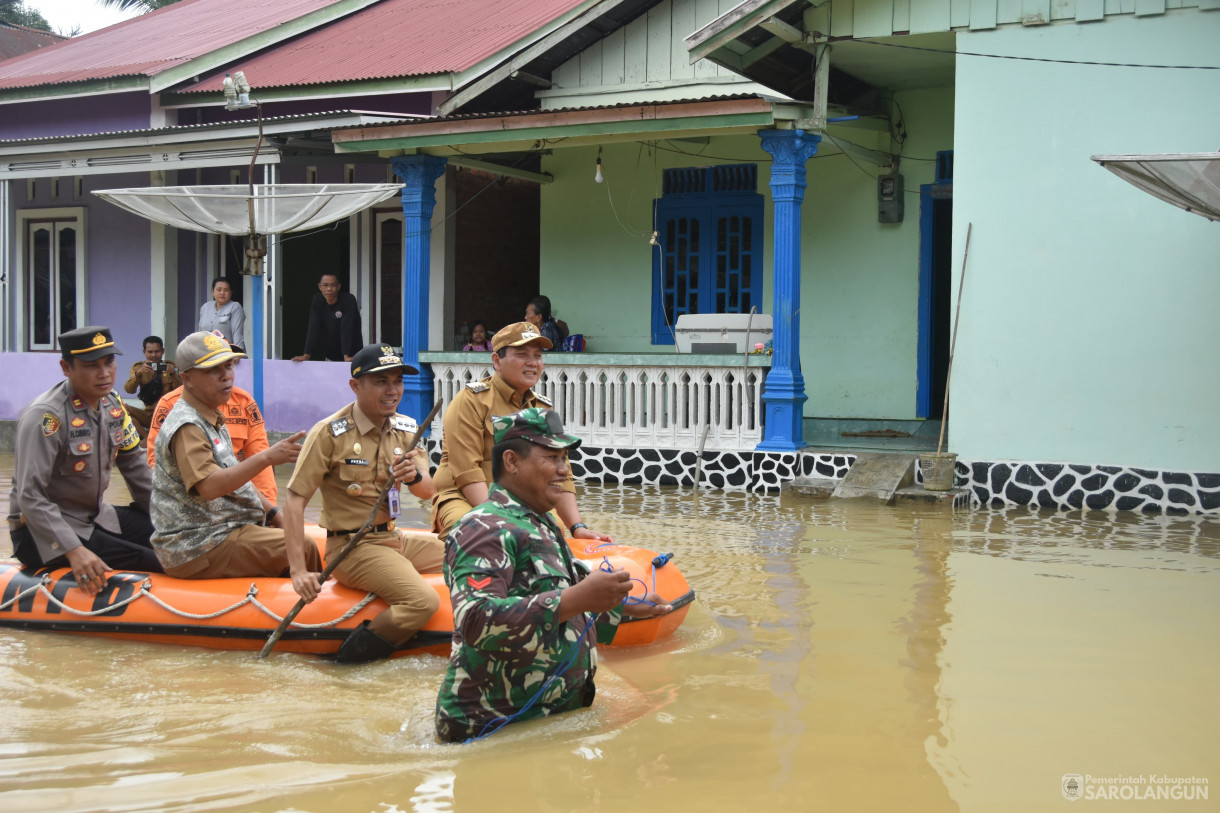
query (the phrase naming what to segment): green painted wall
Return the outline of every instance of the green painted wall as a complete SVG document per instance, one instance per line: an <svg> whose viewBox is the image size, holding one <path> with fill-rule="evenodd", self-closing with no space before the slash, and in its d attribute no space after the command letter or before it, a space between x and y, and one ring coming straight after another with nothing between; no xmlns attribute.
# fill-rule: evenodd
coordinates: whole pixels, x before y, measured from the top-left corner
<svg viewBox="0 0 1220 813"><path fill-rule="evenodd" d="M808 396L805 416L908 419L916 415L919 272L919 186L934 180L934 161L937 150L952 149L953 103L950 89L906 92L897 95L908 133L901 170L907 192L904 222L896 224L877 223L876 167L852 161L842 155L811 159L808 169L809 186L803 212L802 307L802 362ZM847 137L866 144L863 134L847 133ZM883 135L876 147L889 146Z"/></svg>
<svg viewBox="0 0 1220 813"><path fill-rule="evenodd" d="M878 224L874 165L857 166L824 142L824 152L809 162L806 200L803 209L802 308L802 361L808 396L805 413L809 417L911 418L915 415L919 228L918 194L908 194L904 224ZM764 309L770 308L772 241L768 157L754 135L713 138L707 145L664 141L657 150L636 143L605 145L602 154L606 184L593 183L596 149L555 149L543 166L556 180L542 189L541 286L573 331L585 333L592 352L671 352L650 344L652 265L648 236L651 231L651 202L657 194L663 168L731 162L759 162L760 190L765 196L765 244ZM902 151L913 158L934 158L937 150L950 149L953 126L952 90L910 91L897 95L910 135ZM933 178L934 163L907 159L901 167L908 191ZM874 148L886 147L888 140L865 130L837 127L832 135Z"/></svg>
<svg viewBox="0 0 1220 813"><path fill-rule="evenodd" d="M1214 151L1220 137L1220 72L1084 66L958 57L955 208L955 265L960 262L967 222L973 222L951 396L951 449L968 458L1109 463L1188 471L1220 472L1220 438L1216 418L1220 394L1220 318L1220 226L1168 205L1128 185L1089 160L1092 154ZM1220 13L1186 10L1157 17L1110 19L1102 26L1070 25L958 35L959 50L1064 59L1179 65L1219 65Z"/></svg>

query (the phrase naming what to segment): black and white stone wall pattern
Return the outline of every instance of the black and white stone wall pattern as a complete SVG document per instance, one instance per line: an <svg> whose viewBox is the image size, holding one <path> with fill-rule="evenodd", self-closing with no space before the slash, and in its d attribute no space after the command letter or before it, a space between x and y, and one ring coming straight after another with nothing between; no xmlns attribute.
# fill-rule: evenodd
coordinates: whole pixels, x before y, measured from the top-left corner
<svg viewBox="0 0 1220 813"><path fill-rule="evenodd" d="M1220 513L1220 474L1166 472L1130 467L1050 463L957 461L955 487L965 489L972 506L1038 506L1064 510L1085 509L1169 513ZM779 490L783 483L798 477L841 480L853 464L856 455L847 453L704 452L699 476L703 485L720 490L766 492ZM698 452L660 448L618 449L583 446L570 456L575 479L589 482L689 486L695 483ZM425 441L434 467L440 463L440 444L430 439ZM916 466L916 483L922 483L922 474Z"/></svg>
<svg viewBox="0 0 1220 813"><path fill-rule="evenodd" d="M1052 463L959 461L957 467L957 486L970 489L975 506L1032 505L1067 510L1082 509L1177 513L1220 513L1220 474L1169 472L1130 467Z"/></svg>

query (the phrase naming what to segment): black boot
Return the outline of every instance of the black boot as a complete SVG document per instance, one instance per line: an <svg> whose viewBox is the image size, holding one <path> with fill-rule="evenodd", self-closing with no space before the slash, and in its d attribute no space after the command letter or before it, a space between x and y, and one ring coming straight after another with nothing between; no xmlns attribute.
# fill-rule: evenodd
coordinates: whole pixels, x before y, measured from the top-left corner
<svg viewBox="0 0 1220 813"><path fill-rule="evenodd" d="M388 657L398 647L369 629L369 620L365 620L347 636L338 649L335 660L338 663L361 663L380 659Z"/></svg>

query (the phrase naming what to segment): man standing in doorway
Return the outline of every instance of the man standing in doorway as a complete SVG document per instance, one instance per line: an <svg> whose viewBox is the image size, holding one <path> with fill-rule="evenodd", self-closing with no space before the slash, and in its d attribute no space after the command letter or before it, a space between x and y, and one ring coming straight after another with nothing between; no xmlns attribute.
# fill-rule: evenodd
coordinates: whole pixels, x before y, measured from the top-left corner
<svg viewBox="0 0 1220 813"><path fill-rule="evenodd" d="M361 320L355 296L341 290L341 284L336 274L327 272L322 275L318 285L319 293L314 295L311 305L305 345L305 352L291 359L296 362L314 359L350 362L363 345Z"/></svg>

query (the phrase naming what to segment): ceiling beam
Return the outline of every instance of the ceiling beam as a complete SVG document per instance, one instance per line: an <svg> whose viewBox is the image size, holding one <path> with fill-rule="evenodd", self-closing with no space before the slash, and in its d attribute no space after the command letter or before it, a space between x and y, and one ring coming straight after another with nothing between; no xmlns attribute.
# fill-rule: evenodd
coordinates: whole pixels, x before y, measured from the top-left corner
<svg viewBox="0 0 1220 813"><path fill-rule="evenodd" d="M554 178L550 173L539 173L517 168L509 167L464 156L455 156L448 159L450 165L476 170L504 177L533 182L541 185L553 182Z"/></svg>

